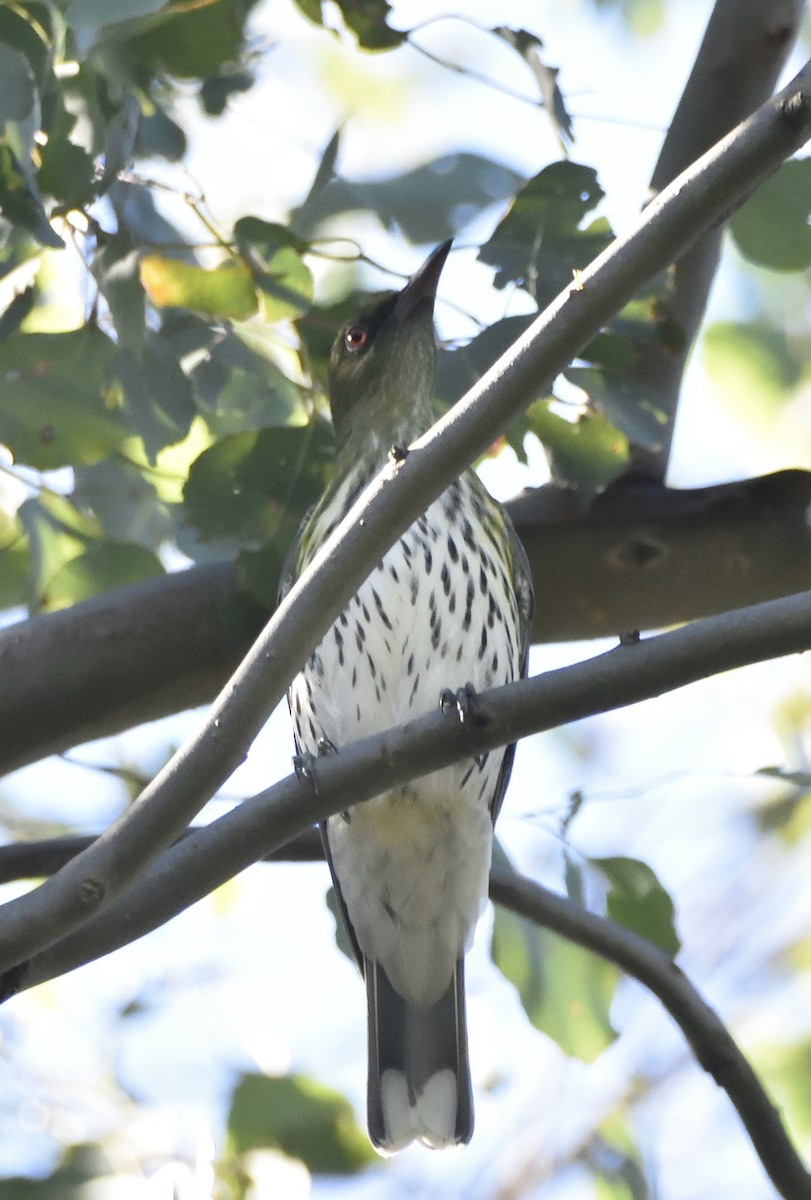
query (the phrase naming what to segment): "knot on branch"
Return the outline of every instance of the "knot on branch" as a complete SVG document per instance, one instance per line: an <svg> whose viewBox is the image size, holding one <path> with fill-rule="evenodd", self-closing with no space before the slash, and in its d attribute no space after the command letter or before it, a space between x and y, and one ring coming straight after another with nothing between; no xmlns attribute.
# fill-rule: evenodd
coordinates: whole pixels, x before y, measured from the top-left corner
<svg viewBox="0 0 811 1200"><path fill-rule="evenodd" d="M786 99L781 106L783 117L791 130L800 130L808 120L811 109L811 100L803 91L799 90Z"/></svg>

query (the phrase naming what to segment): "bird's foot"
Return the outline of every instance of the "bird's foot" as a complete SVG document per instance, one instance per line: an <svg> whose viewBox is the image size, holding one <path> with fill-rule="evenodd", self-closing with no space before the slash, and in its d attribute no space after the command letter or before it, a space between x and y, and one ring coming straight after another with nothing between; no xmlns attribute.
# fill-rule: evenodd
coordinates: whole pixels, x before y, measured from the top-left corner
<svg viewBox="0 0 811 1200"><path fill-rule="evenodd" d="M337 748L327 737L319 737L315 754L307 752L294 755L292 761L294 772L300 783L308 783L312 789L313 793L317 795L318 791L315 767L319 759L331 754L337 753Z"/></svg>
<svg viewBox="0 0 811 1200"><path fill-rule="evenodd" d="M440 708L443 714L455 713L460 723L468 725L479 725L487 723L487 719L481 711L478 700L478 695L473 685L468 682L464 687L454 690L447 688L443 689L440 695Z"/></svg>

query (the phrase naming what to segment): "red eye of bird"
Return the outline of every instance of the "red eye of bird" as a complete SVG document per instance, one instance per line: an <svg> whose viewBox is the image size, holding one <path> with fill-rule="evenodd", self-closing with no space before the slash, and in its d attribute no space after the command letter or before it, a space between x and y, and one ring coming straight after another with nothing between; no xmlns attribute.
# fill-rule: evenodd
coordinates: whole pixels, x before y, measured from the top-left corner
<svg viewBox="0 0 811 1200"><path fill-rule="evenodd" d="M344 339L347 350L352 351L357 351L361 349L366 345L369 335L368 329L361 325L356 325L349 328L346 333Z"/></svg>

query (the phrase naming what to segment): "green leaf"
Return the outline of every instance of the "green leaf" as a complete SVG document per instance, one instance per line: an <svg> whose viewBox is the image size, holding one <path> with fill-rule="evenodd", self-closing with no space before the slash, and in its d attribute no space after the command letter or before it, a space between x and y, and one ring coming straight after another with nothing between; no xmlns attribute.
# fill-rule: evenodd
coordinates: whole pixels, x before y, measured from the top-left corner
<svg viewBox="0 0 811 1200"><path fill-rule="evenodd" d="M732 217L730 227L739 251L753 263L778 271L801 271L811 266L811 157L785 162L777 172L762 183L751 197Z"/></svg>
<svg viewBox="0 0 811 1200"><path fill-rule="evenodd" d="M32 285L17 293L0 316L0 341L4 340L17 332L20 326L33 309L36 298L36 288Z"/></svg>
<svg viewBox="0 0 811 1200"><path fill-rule="evenodd" d="M373 212L387 228L396 230L412 243L419 245L434 244L443 238L455 235L479 213L511 197L521 177L507 166L478 154L461 152L446 155L394 177L351 180L335 178L311 196L292 216L292 224L304 237L316 231L322 223L339 214L363 210Z"/></svg>
<svg viewBox="0 0 811 1200"><path fill-rule="evenodd" d="M654 450L660 445L666 416L652 404L649 398L650 389L644 377L637 379L633 372L592 367L568 367L563 373L565 378L586 393L593 406L607 422L621 431L632 444Z"/></svg>
<svg viewBox="0 0 811 1200"><path fill-rule="evenodd" d="M142 115L138 129L135 150L136 157L159 157L172 161L180 161L187 151L187 139L184 130L161 107L156 105L151 113Z"/></svg>
<svg viewBox="0 0 811 1200"><path fill-rule="evenodd" d="M174 515L179 506L175 504L166 504L157 495L153 481L157 477L154 469L142 470L136 464L119 457L111 457L89 466L74 468L75 483L72 498L79 507L92 513L105 536L115 542L135 543L156 550L174 533Z"/></svg>
<svg viewBox="0 0 811 1200"><path fill-rule="evenodd" d="M19 521L5 513L0 513L0 611L28 603L30 588L29 576L31 565L28 539Z"/></svg>
<svg viewBox="0 0 811 1200"><path fill-rule="evenodd" d="M799 1139L806 1139L811 1131L811 1092L808 1087L808 1080L811 1075L811 1037L800 1041L766 1048L760 1047L758 1059L776 1103L789 1117L794 1135Z"/></svg>
<svg viewBox="0 0 811 1200"><path fill-rule="evenodd" d="M31 234L41 245L58 249L64 248L64 241L51 227L39 196L32 182L26 175L19 160L10 146L0 142L0 211L5 221Z"/></svg>
<svg viewBox="0 0 811 1200"><path fill-rule="evenodd" d="M67 136L51 136L41 151L41 164L36 178L41 192L52 197L66 208L80 207L92 200L95 194L94 183L94 164L92 156L83 148L70 141Z"/></svg>
<svg viewBox="0 0 811 1200"><path fill-rule="evenodd" d="M227 435L204 452L192 463L184 493L186 518L204 540L226 539L238 546L249 546L271 541L282 550L286 549L304 513L320 495L326 482L332 438L326 423L318 422L304 427L283 427Z"/></svg>
<svg viewBox="0 0 811 1200"><path fill-rule="evenodd" d="M0 440L10 448L16 460L40 469L52 469L60 466L94 462L119 445L129 432L120 410L109 407L106 397L106 373L115 353L114 344L93 325L75 331L55 334L17 333L0 344L0 377L4 379L3 401L0 405Z"/></svg>
<svg viewBox="0 0 811 1200"><path fill-rule="evenodd" d="M527 410L530 428L542 442L549 456L553 474L558 482L574 487L586 503L626 471L630 458L628 441L624 434L598 414L588 411L582 413L575 422L571 422L551 411L549 401L538 401Z"/></svg>
<svg viewBox="0 0 811 1200"><path fill-rule="evenodd" d="M156 335L149 334L139 352L132 352L125 346L121 347L111 367L122 388L132 426L142 437L147 455L151 461L163 447L179 442L188 434L195 412L190 382L166 343Z"/></svg>
<svg viewBox="0 0 811 1200"><path fill-rule="evenodd" d="M110 1163L104 1159L97 1145L74 1145L65 1150L63 1159L50 1174L42 1178L10 1177L3 1178L2 1183L3 1200L77 1200L88 1195L88 1184L92 1190L93 1181L111 1174Z"/></svg>
<svg viewBox="0 0 811 1200"><path fill-rule="evenodd" d="M82 517L65 497L43 491L37 496L25 501L19 510L19 519L29 538L29 597L34 607L38 607L44 592L45 581L53 577L68 561L84 551L89 540L98 536L98 527L93 521Z"/></svg>
<svg viewBox="0 0 811 1200"><path fill-rule="evenodd" d="M233 1092L227 1123L228 1137L233 1152L240 1155L255 1149L271 1148L302 1161L313 1174L352 1175L376 1159L365 1135L356 1123L351 1105L341 1094L303 1076L272 1077L256 1074L243 1074Z"/></svg>
<svg viewBox="0 0 811 1200"><path fill-rule="evenodd" d="M238 334L229 333L217 341L193 370L191 380L211 432L216 436L267 426L276 426L302 422L303 412L300 391L273 362L248 347Z"/></svg>
<svg viewBox="0 0 811 1200"><path fill-rule="evenodd" d="M784 332L764 323L746 322L716 322L705 330L701 345L704 361L713 383L725 401L734 407L736 418L760 421L785 401L787 391L801 379L803 364L793 352Z"/></svg>
<svg viewBox="0 0 811 1200"><path fill-rule="evenodd" d="M154 254L144 256L140 264L140 280L151 302L158 307L182 307L206 314L239 321L247 319L257 311L258 304L254 282L250 269L243 263L228 262L217 268L210 269Z"/></svg>
<svg viewBox="0 0 811 1200"><path fill-rule="evenodd" d="M675 926L675 912L672 900L659 881L653 871L646 863L627 857L590 858L590 863L603 875L610 885L607 897L607 913L610 918L648 940L668 954L675 956L681 945Z"/></svg>
<svg viewBox="0 0 811 1200"><path fill-rule="evenodd" d="M173 11L169 8L150 19L144 32L128 40L127 51L132 61L138 64L140 71L152 63L160 69L178 77L192 79L205 79L216 74L224 65L238 60L242 52L246 6L242 0L210 0L205 4L190 6L184 11Z"/></svg>
<svg viewBox="0 0 811 1200"><path fill-rule="evenodd" d="M0 42L21 52L27 60L38 88L43 87L50 71L54 35L52 14L44 4L29 4L24 8L13 8L7 4L0 7Z"/></svg>
<svg viewBox="0 0 811 1200"><path fill-rule="evenodd" d="M392 29L387 23L387 18L392 9L386 0L336 0L346 26L354 33L361 49L369 51L390 50L402 44L407 39L407 33Z"/></svg>
<svg viewBox="0 0 811 1200"><path fill-rule="evenodd" d="M156 555L141 546L103 541L92 542L81 554L72 558L43 583L41 602L43 608L50 611L62 608L102 593L155 577L163 573L162 565Z"/></svg>
<svg viewBox="0 0 811 1200"><path fill-rule="evenodd" d="M496 906L492 942L492 955L495 965L517 989L523 1006L532 1024L555 1040L565 1053L590 1063L617 1038L610 1020L610 1007L618 977L618 970L595 955L509 911Z"/></svg>
<svg viewBox="0 0 811 1200"><path fill-rule="evenodd" d="M486 328L467 344L453 350L439 353L437 365L437 392L443 403L449 405L456 402L528 328L534 318L532 314L503 318Z"/></svg>
<svg viewBox="0 0 811 1200"><path fill-rule="evenodd" d="M140 351L144 341L146 330L146 314L145 293L140 280L139 251L125 229L117 233L95 257L91 269L100 291L108 304L118 337L119 345L135 351Z"/></svg>
<svg viewBox="0 0 811 1200"><path fill-rule="evenodd" d="M313 282L311 274L301 258L301 253L307 249L307 244L285 226L264 221L254 217L244 217L235 224L234 233L240 252L253 279L262 294L264 317L270 321L294 318L307 311L313 299Z"/></svg>
<svg viewBox="0 0 811 1200"><path fill-rule="evenodd" d="M517 283L532 295L541 309L573 281L573 272L584 269L610 242L613 236L608 222L601 217L582 229L584 218L604 197L593 168L563 160L546 167L519 191L510 210L497 227L490 239L479 251L480 261L496 267L495 286L501 288Z"/></svg>
<svg viewBox="0 0 811 1200"><path fill-rule="evenodd" d="M28 59L23 53L0 41L0 125L22 120L32 112L37 94L35 77Z"/></svg>
<svg viewBox="0 0 811 1200"><path fill-rule="evenodd" d="M134 20L157 12L164 7L166 0L70 0L66 14L67 23L73 28L92 29L99 29L115 23Z"/></svg>

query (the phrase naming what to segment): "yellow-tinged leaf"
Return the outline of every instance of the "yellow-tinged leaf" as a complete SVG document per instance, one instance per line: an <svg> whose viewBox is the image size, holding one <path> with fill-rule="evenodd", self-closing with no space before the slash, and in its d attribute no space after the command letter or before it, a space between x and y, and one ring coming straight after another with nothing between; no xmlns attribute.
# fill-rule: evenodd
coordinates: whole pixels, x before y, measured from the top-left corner
<svg viewBox="0 0 811 1200"><path fill-rule="evenodd" d="M257 295L251 273L244 264L230 262L212 270L153 254L143 257L140 266L141 282L151 301L158 307L178 307L190 309L211 316L218 316L237 321L246 320L256 312L258 307Z"/></svg>

